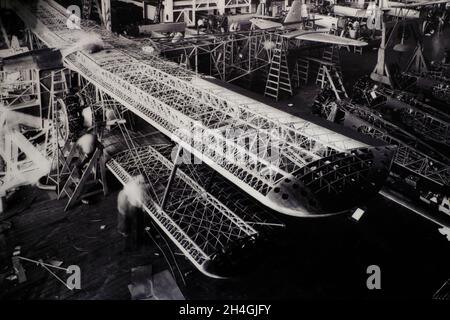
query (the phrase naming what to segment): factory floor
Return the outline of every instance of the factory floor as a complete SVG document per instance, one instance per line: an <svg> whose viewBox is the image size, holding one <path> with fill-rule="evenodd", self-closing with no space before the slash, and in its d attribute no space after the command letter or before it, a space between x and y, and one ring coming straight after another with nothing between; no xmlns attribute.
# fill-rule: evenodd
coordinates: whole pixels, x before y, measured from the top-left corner
<svg viewBox="0 0 450 320"><path fill-rule="evenodd" d="M213 280L200 273L170 245L181 271L175 274L177 284L186 299L393 299L420 298L429 299L450 277L449 240L438 231L439 226L403 207L379 195L367 204L365 213L358 223L347 216L340 216L322 219L298 219L277 215L287 226L270 237L263 247L259 259L241 275L227 280ZM88 205L79 204L67 212L63 212L67 199L56 200L53 193L40 190L32 186L20 189L10 207L0 217L0 299L132 299L128 286L132 280L132 268L151 265L154 273L170 269L162 254L170 252L167 247L157 247L165 242L156 234L156 242L147 237L140 249L131 250L124 239L117 231L116 198L120 186L111 178L112 189L109 195ZM53 260L62 261L62 266L79 265L82 271L81 290L69 290L45 269L30 262L22 262L27 280L22 283L7 278L13 274L11 260L16 246L20 246L20 255L29 259L49 261ZM360 76L373 70L376 60L376 51L370 51L361 56L347 52L342 53L344 77L348 88ZM293 114L307 113L302 106L311 102L315 95L315 88L306 88L293 98L300 107L288 107L285 101L272 104ZM366 283L368 277L367 268L371 265L378 265L381 271L381 290L368 290ZM427 39L437 46L446 43ZM56 271L58 276L63 277L65 272Z"/></svg>
<svg viewBox="0 0 450 320"><path fill-rule="evenodd" d="M191 299L364 299L431 299L434 294L450 276L450 261L447 254L450 247L450 242L438 230L439 226L379 195L367 205L365 213L358 223L345 215L322 219L305 219L285 218L286 229L271 239L272 243L266 247L265 255L262 261L255 262L253 271L238 278L225 281L207 281L201 277L189 284L186 293ZM378 265L381 271L381 290L369 290L366 285L368 276L367 269L370 265Z"/></svg>
<svg viewBox="0 0 450 320"><path fill-rule="evenodd" d="M450 261L447 254L450 243L438 230L437 225L378 195L367 207L366 212L358 223L346 216L340 216L323 219L298 219L286 217L281 218L287 227L272 235L264 245L257 260L242 274L226 280L216 280L208 278L196 270L171 246L180 269L175 276L179 288L186 299L307 299L332 298L336 299L409 298L430 298L450 276ZM163 251L158 248L153 240L147 238L140 249L134 250L127 249L127 243L117 231L116 201L117 191L88 205L79 204L67 212L63 211L66 199L55 200L53 195L33 187L27 187L17 194L17 205L9 210L6 216L2 216L2 222L11 222L11 229L2 233L4 246L0 263L0 299L132 299L128 286L132 280L132 268L151 265L154 274L169 269L162 252L169 256L169 249L161 245L161 238L155 237ZM46 270L30 262L22 262L27 279L23 284L6 278L12 274L11 259L16 246L20 246L20 255L29 259L49 261L54 260L63 262L62 266L79 265L82 272L81 290L69 290ZM381 280L382 290L368 290L366 286L367 275L366 270L369 265L378 265L381 269ZM62 270L54 272L62 278L67 277Z"/></svg>
<svg viewBox="0 0 450 320"><path fill-rule="evenodd" d="M81 203L64 213L67 198L56 200L53 192L46 192L33 187L25 187L15 194L15 206L10 207L7 212L0 216L0 223L9 222L11 229L1 234L3 241L2 255L0 259L0 299L132 299L128 286L132 280L132 268L151 265L153 274L168 269L167 265L155 243L150 241L145 232L141 247L132 248L127 240L117 232L117 188L112 180L113 191L108 196L99 198L87 205ZM28 261L21 261L27 279L23 283L6 279L14 273L11 266L11 259L16 247L20 245L20 256L37 261L41 259L45 262L54 261L62 262L61 266L78 265L81 271L81 290L70 290L54 276L42 267ZM67 279L69 275L62 270L51 269L61 279Z"/></svg>

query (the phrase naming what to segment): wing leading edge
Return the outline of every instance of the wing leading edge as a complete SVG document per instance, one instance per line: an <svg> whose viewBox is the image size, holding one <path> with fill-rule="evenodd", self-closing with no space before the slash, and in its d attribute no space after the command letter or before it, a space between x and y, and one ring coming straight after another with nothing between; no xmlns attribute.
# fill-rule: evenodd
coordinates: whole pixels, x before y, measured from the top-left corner
<svg viewBox="0 0 450 320"><path fill-rule="evenodd" d="M313 32L315 33L305 33L296 37L296 39L303 40L318 42L325 43L340 45L345 45L356 46L360 47L365 46L369 43L366 42L357 40L341 37L334 35L323 33Z"/></svg>

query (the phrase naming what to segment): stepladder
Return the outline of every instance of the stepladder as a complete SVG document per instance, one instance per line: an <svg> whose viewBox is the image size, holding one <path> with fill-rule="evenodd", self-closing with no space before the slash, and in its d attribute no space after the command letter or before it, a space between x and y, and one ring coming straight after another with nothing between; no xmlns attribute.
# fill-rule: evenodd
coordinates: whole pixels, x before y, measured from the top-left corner
<svg viewBox="0 0 450 320"><path fill-rule="evenodd" d="M280 35L278 35L273 51L273 55L271 61L268 75L267 77L265 90L264 95L274 98L279 101L282 92L287 93L292 97L293 93L290 72L288 62L286 49L284 48L283 37Z"/></svg>
<svg viewBox="0 0 450 320"><path fill-rule="evenodd" d="M344 86L341 74L334 64L326 61L316 60L320 63L319 70L316 81L317 86L318 85L323 89L326 87L330 87L335 94L337 100L342 100L348 98L348 95Z"/></svg>
<svg viewBox="0 0 450 320"><path fill-rule="evenodd" d="M308 83L310 71L310 61L307 59L303 58L299 58L296 62L295 67L295 72L293 78L294 82L297 87L299 87L302 85L307 85Z"/></svg>
<svg viewBox="0 0 450 320"><path fill-rule="evenodd" d="M58 197L59 198L66 196L69 198L65 208L65 212L78 202L102 192L106 196L108 192L106 181L106 174L105 159L102 147L97 147L92 155L84 155L83 159L80 158L72 164L75 154L72 150L77 147L74 144L67 160L70 158L70 162L66 161L67 167L63 167L62 171L68 170L70 172Z"/></svg>

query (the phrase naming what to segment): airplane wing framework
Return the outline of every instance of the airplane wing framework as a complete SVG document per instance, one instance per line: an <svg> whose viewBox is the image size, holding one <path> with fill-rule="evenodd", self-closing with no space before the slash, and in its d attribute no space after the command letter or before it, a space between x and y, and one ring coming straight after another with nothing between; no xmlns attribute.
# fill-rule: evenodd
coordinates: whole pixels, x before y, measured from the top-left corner
<svg viewBox="0 0 450 320"><path fill-rule="evenodd" d="M129 110L168 137L184 151L188 152L255 200L277 212L300 217L323 216L340 213L354 206L354 202L377 193L388 174L393 153L388 146L372 147L363 142L279 110L226 88L177 64L147 53L139 42L117 36L88 21L81 21L80 31L67 28L66 10L51 0L37 2L31 9L19 1L11 2L13 9L38 38L49 48L63 48L65 66L123 107ZM183 208L189 206L188 201L178 207L176 197L158 208L157 196L147 206L147 212L199 269L211 257L217 248L230 241L251 236L255 233L249 225L219 204L179 170L172 181L173 165L161 157L160 150L141 148L136 158L150 160L142 166L152 178L165 177L174 183L175 189L184 191L179 197L197 202L192 212L184 213ZM136 160L130 152L115 156L109 164L110 170L124 183L135 174ZM312 35L308 40L315 41L320 40L341 44L360 44L355 42L323 35ZM159 166L157 171L152 171L156 162ZM354 194L360 195L356 200Z"/></svg>
<svg viewBox="0 0 450 320"><path fill-rule="evenodd" d="M331 183L342 184L370 191L378 183L372 183L375 176L361 178L377 166L376 160L366 162L369 167L360 172L357 166L345 166L356 171L349 174L343 168L330 175L334 167L331 162L313 164L325 158L358 162L385 154L381 149L368 148L367 144L274 108L218 85L180 66L143 51L139 43L114 35L89 22L81 22L81 30L69 30L66 25L65 9L50 1L40 1L31 11L19 2L13 2L13 7L27 24L34 26L33 31L48 47L72 47L91 33L101 37L104 49L96 52L89 51L85 46L65 57L64 61L67 67L76 72L100 90L150 124L259 202L278 212L295 216L319 216L342 212L344 204L339 209L331 208L337 198L350 200L354 198L338 195L346 188L333 188L333 193L329 193L330 188L318 188ZM299 170L307 167L324 172L317 172L318 181L323 181L317 187L307 179L308 175L297 175ZM346 184L346 181L356 177L365 185ZM342 38L341 44L360 44ZM335 39L324 34L324 40ZM353 152L359 148L362 152Z"/></svg>

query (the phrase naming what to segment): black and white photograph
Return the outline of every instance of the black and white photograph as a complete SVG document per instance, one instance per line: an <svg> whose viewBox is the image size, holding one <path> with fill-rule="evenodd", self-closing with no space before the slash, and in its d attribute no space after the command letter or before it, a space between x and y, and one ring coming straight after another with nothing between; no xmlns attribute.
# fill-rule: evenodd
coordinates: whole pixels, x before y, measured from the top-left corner
<svg viewBox="0 0 450 320"><path fill-rule="evenodd" d="M424 301L441 304L450 301L450 0L0 0L0 301L112 300L129 301L146 300L144 309L164 300L174 319L266 319L274 317L282 301L316 301Z"/></svg>

